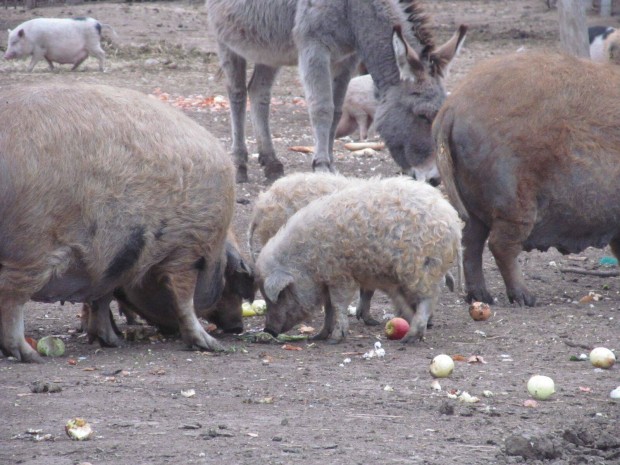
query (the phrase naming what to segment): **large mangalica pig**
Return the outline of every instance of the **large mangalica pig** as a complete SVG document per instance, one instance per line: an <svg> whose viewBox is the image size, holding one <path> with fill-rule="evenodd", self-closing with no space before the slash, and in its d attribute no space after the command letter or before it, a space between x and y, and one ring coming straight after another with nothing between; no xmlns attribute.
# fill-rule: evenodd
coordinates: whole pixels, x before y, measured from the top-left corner
<svg viewBox="0 0 620 465"><path fill-rule="evenodd" d="M34 67L40 60L45 59L51 69L54 69L53 63L66 64L73 64L72 70L76 69L91 54L99 60L99 71L104 71L105 54L100 44L102 27L106 26L91 18L37 18L24 22L11 31L9 28L8 45L4 58L8 60L22 58L30 56L31 60L28 68L28 72L32 71Z"/></svg>
<svg viewBox="0 0 620 465"><path fill-rule="evenodd" d="M598 65L587 60L546 52L515 54L488 61L475 68L449 97L439 113L433 128L441 176L449 197L463 218L467 218L463 235L465 280L468 299L493 303L493 298L487 289L482 268L482 256L486 239L504 280L509 301L528 306L535 306L536 298L526 287L517 257L522 250L557 248L561 253L577 253L590 246L603 247L610 243L614 255L620 254L620 68Z"/></svg>
<svg viewBox="0 0 620 465"><path fill-rule="evenodd" d="M326 322L315 338L341 340L348 331L347 308L359 288L381 290L388 294L403 316L411 322L410 331L402 341L413 341L424 336L428 321L436 304L442 279L451 266L460 262L461 223L455 210L439 191L424 183L403 177L372 181L319 198L297 212L262 249L256 263L256 272L261 291L267 302L265 331L275 335L287 331L324 305Z"/></svg>
<svg viewBox="0 0 620 465"><path fill-rule="evenodd" d="M222 292L226 258L225 243L234 205L234 168L223 148L205 129L177 110L137 92L104 86L71 83L7 87L0 89L0 281L0 346L3 352L23 361L36 361L40 358L24 339L23 305L30 300L43 301L92 302L103 298L122 286L131 302L135 299L137 307L157 294L160 304L172 309L186 345L218 350L222 346L202 328L196 316L194 308L207 308L215 304Z"/></svg>
<svg viewBox="0 0 620 465"><path fill-rule="evenodd" d="M99 341L102 346L115 347L121 345L119 337L121 333L115 323L109 305L114 297L117 301L120 313L125 315L129 324L139 315L148 323L156 326L164 333L175 333L179 331L179 322L172 307L163 299L157 289L147 294L127 288L118 288L113 293L95 301L84 304L82 311L82 329L87 331L89 342ZM244 299L253 299L255 292L253 270L243 259L233 234L229 232L226 242L226 258L224 276L225 283L221 297L215 304L205 308L195 308L196 314L214 324L225 333L243 333L242 304Z"/></svg>

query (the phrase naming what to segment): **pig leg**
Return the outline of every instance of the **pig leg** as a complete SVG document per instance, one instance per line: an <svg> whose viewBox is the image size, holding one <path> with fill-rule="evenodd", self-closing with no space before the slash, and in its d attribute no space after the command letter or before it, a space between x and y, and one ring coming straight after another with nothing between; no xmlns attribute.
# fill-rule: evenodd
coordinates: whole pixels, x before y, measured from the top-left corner
<svg viewBox="0 0 620 465"><path fill-rule="evenodd" d="M248 182L247 166L248 156L248 152L245 140L245 128L247 97L246 82L246 61L223 44L218 43L218 54L220 61L220 65L227 79L227 92L230 104L230 113L232 132L232 152L236 169L236 183L242 183Z"/></svg>
<svg viewBox="0 0 620 465"><path fill-rule="evenodd" d="M27 362L42 362L42 357L25 341L24 332L23 305L29 300L10 296L2 296L0 299L0 350L7 356L14 356L18 361Z"/></svg>
<svg viewBox="0 0 620 465"><path fill-rule="evenodd" d="M88 51L91 54L98 59L99 63L99 70L100 72L104 72L105 64L105 53L104 51L101 47L99 43L98 43Z"/></svg>
<svg viewBox="0 0 620 465"><path fill-rule="evenodd" d="M90 315L88 319L88 325L87 330L88 340L91 344L97 339L102 347L119 347L121 342L118 336L119 332L114 321L110 306L113 296L110 294L99 299L95 300L90 303Z"/></svg>
<svg viewBox="0 0 620 465"><path fill-rule="evenodd" d="M40 49L35 47L32 54L31 59L31 60L27 69L28 72L32 72L35 66L40 60L45 58L44 55L44 51ZM48 62L53 70L53 65L48 61Z"/></svg>
<svg viewBox="0 0 620 465"><path fill-rule="evenodd" d="M46 57L45 58L45 59L47 62L49 66L50 70L54 71L54 67L53 62Z"/></svg>
<svg viewBox="0 0 620 465"><path fill-rule="evenodd" d="M366 140L368 135L368 118L366 112L363 112L354 114L359 130L359 134L360 140Z"/></svg>
<svg viewBox="0 0 620 465"><path fill-rule="evenodd" d="M379 325L381 323L373 318L370 313L370 303L372 298L374 294L374 290L371 290L360 288L360 294L358 304L356 310L356 317L358 320L362 319L366 325L373 326Z"/></svg>
<svg viewBox="0 0 620 465"><path fill-rule="evenodd" d="M511 303L516 302L521 306L535 306L536 298L528 290L523 279L521 267L518 261L518 256L523 249L523 242L528 236L532 229L532 224L524 223L519 224L502 220L495 220L489 238L489 247L493 255L505 283L508 297Z"/></svg>
<svg viewBox="0 0 620 465"><path fill-rule="evenodd" d="M81 55L79 57L77 61L76 61L71 69L71 71L75 71L88 57L88 52L84 51L83 51Z"/></svg>
<svg viewBox="0 0 620 465"><path fill-rule="evenodd" d="M346 338L349 330L349 323L347 311L348 306L354 298L357 288L355 285L341 287L329 289L329 298L326 302L326 314L327 312L327 307L330 306L334 321L334 326L330 334L329 339L331 343L337 343Z"/></svg>
<svg viewBox="0 0 620 465"><path fill-rule="evenodd" d="M269 122L269 109L271 98L271 91L278 69L264 65L256 64L251 78L248 84L248 91L251 104L250 112L255 133L257 137L259 156L259 162L263 168L265 176L269 181L274 181L284 174L283 166L276 156L271 137Z"/></svg>
<svg viewBox="0 0 620 465"><path fill-rule="evenodd" d="M165 292L169 294L173 309L177 317L182 338L188 347L196 347L207 350L220 351L224 350L220 343L214 338L207 333L200 323L195 313L193 299L197 278L197 272L194 270L189 270L166 275L162 281L164 286Z"/></svg>
<svg viewBox="0 0 620 465"><path fill-rule="evenodd" d="M343 137L348 135L355 131L356 127L357 127L355 119L345 110L340 120L336 129L335 136L337 138Z"/></svg>
<svg viewBox="0 0 620 465"><path fill-rule="evenodd" d="M484 248L486 240L489 235L489 228L471 214L463 230L463 243L464 251L463 260L465 280L466 299L468 302L479 301L491 304L493 303L493 296L488 292L483 272L482 261Z"/></svg>
<svg viewBox="0 0 620 465"><path fill-rule="evenodd" d="M329 338L333 331L335 326L335 319L334 308L332 305L330 299L329 290L326 286L322 291L323 296L324 308L324 323L321 329L317 334L312 337L313 340L325 340Z"/></svg>
<svg viewBox="0 0 620 465"><path fill-rule="evenodd" d="M436 305L438 300L438 295L432 297L423 299L418 302L416 306L415 312L413 312L412 307L409 307L407 312L409 317L410 328L408 332L400 341L404 343L413 342L424 339L425 333L429 322L432 318L433 310Z"/></svg>

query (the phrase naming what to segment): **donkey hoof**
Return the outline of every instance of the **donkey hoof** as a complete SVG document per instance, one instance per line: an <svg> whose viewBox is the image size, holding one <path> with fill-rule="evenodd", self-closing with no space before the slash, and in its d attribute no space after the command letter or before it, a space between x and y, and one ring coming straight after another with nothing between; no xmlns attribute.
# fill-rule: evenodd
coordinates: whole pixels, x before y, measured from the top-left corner
<svg viewBox="0 0 620 465"><path fill-rule="evenodd" d="M318 162L317 161L313 161L312 167L315 172L333 173L334 171L330 163L322 161Z"/></svg>
<svg viewBox="0 0 620 465"><path fill-rule="evenodd" d="M249 180L247 170L247 166L239 166L237 167L236 176L236 182L239 183L245 183L249 182Z"/></svg>
<svg viewBox="0 0 620 465"><path fill-rule="evenodd" d="M282 163L278 161L274 161L264 166L264 173L267 180L271 182L276 180L284 175L284 169Z"/></svg>

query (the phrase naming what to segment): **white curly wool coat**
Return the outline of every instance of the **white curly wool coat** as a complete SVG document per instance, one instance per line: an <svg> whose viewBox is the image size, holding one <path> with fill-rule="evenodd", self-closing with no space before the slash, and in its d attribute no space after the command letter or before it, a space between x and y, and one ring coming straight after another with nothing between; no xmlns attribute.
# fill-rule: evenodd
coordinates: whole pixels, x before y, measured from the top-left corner
<svg viewBox="0 0 620 465"><path fill-rule="evenodd" d="M256 262L256 270L261 290L267 301L266 331L275 334L287 331L324 305L325 311L325 325L315 338L341 340L348 332L347 308L359 287L384 291L410 322L411 328L403 341L412 341L423 337L438 296L441 280L452 265L458 264L460 277L461 239L461 223L455 210L436 188L405 177L371 180L320 198L298 211L263 248Z"/></svg>

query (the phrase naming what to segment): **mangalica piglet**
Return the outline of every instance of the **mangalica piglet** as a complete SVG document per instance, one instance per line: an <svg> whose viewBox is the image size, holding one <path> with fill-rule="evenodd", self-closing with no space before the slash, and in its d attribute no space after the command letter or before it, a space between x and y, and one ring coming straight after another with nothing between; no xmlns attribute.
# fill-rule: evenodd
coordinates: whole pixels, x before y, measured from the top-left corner
<svg viewBox="0 0 620 465"><path fill-rule="evenodd" d="M372 134L374 127L374 117L378 102L375 95L377 92L371 75L367 74L351 79L346 92L344 103L342 109L342 115L337 126L335 136L337 138L352 134L357 128L359 131L359 137L362 141Z"/></svg>
<svg viewBox="0 0 620 465"><path fill-rule="evenodd" d="M210 133L180 111L135 91L73 82L69 84L14 85L0 88L0 302L0 347L4 353L23 361L39 361L40 357L24 339L23 305L30 300L45 301L95 302L122 288L137 309L157 296L159 305L167 308L177 323L185 344L203 349L221 349L220 343L207 333L197 319L195 308L209 308L217 302L223 292L226 263L226 238L232 218L234 202L234 167L226 152Z"/></svg>
<svg viewBox="0 0 620 465"><path fill-rule="evenodd" d="M349 187L362 184L365 180L353 178L347 178L341 175L329 173L294 173L274 182L268 190L259 195L253 210L248 233L248 244L253 259L255 260L260 250L278 231L292 215L315 199ZM370 313L370 303L375 290L361 289L356 312L357 319L362 319L368 325L378 325L379 321L375 320Z"/></svg>
<svg viewBox="0 0 620 465"><path fill-rule="evenodd" d="M37 18L24 22L12 30L8 30L8 45L4 58L8 60L13 59L18 59L30 56L31 60L27 72L31 72L39 60L46 59L50 69L54 69L53 63L66 64L73 64L72 70L76 69L91 54L99 60L99 71L104 71L105 54L100 44L102 27L111 27L91 18L78 17L80 18Z"/></svg>
<svg viewBox="0 0 620 465"><path fill-rule="evenodd" d="M358 288L382 290L389 296L402 315L411 322L410 330L402 341L412 341L423 338L430 317L437 302L441 281L450 267L460 263L461 223L455 210L438 190L424 183L403 177L381 180L374 180L321 197L295 213L261 251L256 263L257 280L267 303L265 331L273 335L287 331L325 306L325 325L314 338L340 340L348 333L347 308Z"/></svg>
<svg viewBox="0 0 620 465"><path fill-rule="evenodd" d="M89 343L98 340L103 347L116 347L121 345L120 332L111 313L110 304L113 298L117 301L120 313L126 316L128 324L132 324L130 318L142 317L147 323L157 326L162 333L173 334L179 332L179 323L173 310L162 298L157 290L147 294L143 293L138 294L130 288L118 288L111 294L83 305L82 312L82 330L87 332ZM207 308L195 307L196 315L214 324L225 333L243 333L242 304L244 299L253 300L255 292L252 268L243 260L233 233L229 232L226 242L226 258L224 276L224 287L220 299L213 305Z"/></svg>
<svg viewBox="0 0 620 465"><path fill-rule="evenodd" d="M609 244L616 257L620 255L620 67L599 65L591 61L546 51L513 54L486 61L476 66L446 101L435 120L433 132L441 177L448 196L466 222L463 234L465 279L467 299L494 303L493 297L488 291L483 272L483 252L487 241L504 281L509 301L528 306L536 305L536 297L526 286L518 257L522 251L556 249L564 254L577 253L589 247L604 247Z"/></svg>

